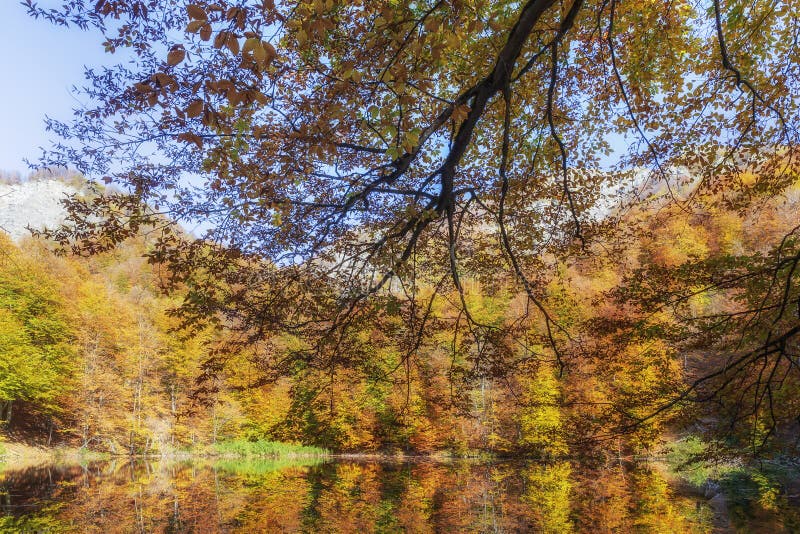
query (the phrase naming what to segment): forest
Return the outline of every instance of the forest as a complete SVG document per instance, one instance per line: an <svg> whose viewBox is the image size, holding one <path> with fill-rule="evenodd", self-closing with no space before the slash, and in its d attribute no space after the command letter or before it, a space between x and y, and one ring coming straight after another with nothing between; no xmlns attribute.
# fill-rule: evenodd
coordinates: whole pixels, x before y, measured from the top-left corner
<svg viewBox="0 0 800 534"><path fill-rule="evenodd" d="M648 240L605 257L559 265L560 278L550 283L543 303L580 338L585 352L570 359L568 371L560 371L557 359L540 356L546 349L546 326L537 320L516 327L514 370L476 376L474 360L454 357L452 324L458 314L455 294L443 297L430 311L431 335L416 346L414 358L403 359L405 345L391 334L402 320L397 303L388 303L378 325L360 326L352 332L364 357L358 368L329 373L297 365L287 376L265 381L257 349L230 341L236 334L222 324L188 328L181 320L178 308L190 293L189 288L165 289L174 276L167 268L144 257L152 242L146 231L109 251L83 258L59 253L52 242L27 237L15 243L3 235L0 268L3 429L4 439L54 447L69 446L117 457L247 456L278 458L285 454L318 457L327 451L461 457L532 458L547 462L524 477L542 492L529 495L551 532L569 531L569 512L549 500L570 494L578 502L579 526L591 530L626 524L693 532L689 504L669 503L674 497L657 474L632 471L628 482L619 488L620 468L586 472L586 467L618 458L627 465L666 454L674 473L700 487L714 479L746 490L728 489L742 518L780 512L792 524L797 520L780 489L792 484L797 443L796 420L775 420L769 409L744 411L729 428L720 429L721 406L738 406L743 390L723 391L714 403L681 398L693 381L715 369L710 341L683 346L680 336L666 339L665 332L691 318L701 324L720 316L738 302L740 287L700 291L684 302L667 301L637 337L621 337L615 324L641 320L641 310L627 308L627 291L639 290L643 275L693 263L692 276L701 277L701 267L739 257L756 262L771 252L766 246L795 222L800 205L800 179L782 196L747 212L728 210L697 212L686 218L673 218L669 197L662 191L652 211L628 214L649 224ZM465 278L465 293L476 322L501 325L512 324L525 300L506 279L489 286ZM352 472L358 483L381 484L383 477L401 476L390 465L373 469L357 464L319 473L323 480ZM468 472L446 473L435 467L414 467L411 476L433 477L425 484L455 484L450 491L462 491ZM277 475L255 475L245 462L226 475L239 493L255 481L267 489ZM793 413L800 384L786 379L774 393L783 413ZM503 467L490 476L504 481L503 502L514 510L518 481ZM195 485L206 483L180 470L175 499L189 500ZM304 344L300 338L285 336L268 340L278 358ZM67 181L91 195L82 176L63 172L30 179ZM269 520L288 528L296 521L261 509L251 520ZM87 500L68 515L81 526L80 514L96 513L97 501ZM757 468L742 470L754 457L778 468L759 479ZM599 475L601 502L587 494L591 477ZM8 523L5 527L56 528L46 522ZM343 528L341 515L333 514L319 524ZM110 475L68 472L66 480L101 477ZM364 521L369 509L354 508L352 521ZM524 530L513 513L504 528ZM465 508L472 526L486 523ZM411 521L400 508L391 521ZM143 501L142 506L157 512L159 501ZM566 486L552 485L562 475L572 481ZM300 492L306 482L292 474ZM649 417L674 402L664 413ZM669 223L653 222L663 215Z"/></svg>
<svg viewBox="0 0 800 534"><path fill-rule="evenodd" d="M557 265L560 276L549 283L543 303L580 341L582 352L570 357L568 371L546 353L546 325L534 319L516 325L524 300L509 280L497 276L491 285L465 277L463 291L475 322L514 328L512 368L477 370L469 349L452 345L470 343L452 333L458 319L457 294L443 295L428 310L430 334L415 343L413 356L406 356L407 339L396 335L403 318L400 305L389 296L375 322L357 326L349 333L359 364L331 371L295 364L286 375L266 380L259 346L239 345L236 332L221 324L187 327L180 316L180 304L192 296L189 287L165 290L175 280L167 265L146 261L145 254L152 243L146 232L108 251L85 258L55 254L49 242L27 237L17 244L2 236L2 383L3 417L8 429L115 454L162 454L227 440L300 442L339 451L452 452L459 455L480 452L560 458L624 444L627 455L657 448L667 433L691 434L719 441L738 453L794 453L798 384L787 362L779 370L785 378L774 391L779 410L741 408L747 389L721 390L713 403L681 397L693 381L715 369L713 338L700 340L683 332L688 318L705 328L704 336L715 335L707 323L717 321L766 281L750 274L772 252L768 246L794 224L800 205L799 180L783 195L746 212L734 210L700 211L674 218L670 201L664 191L650 212L629 213L649 226L647 239L609 255ZM705 289L703 276L717 264L744 260L744 281L723 289ZM675 266L688 270L697 293L683 300L667 295ZM304 339L283 335L261 341L276 360L303 348ZM647 292L646 284L655 284L658 291L644 310L630 307L628 292ZM720 407L741 410L733 425L721 432L712 419L725 416ZM797 240L784 241L784 255L796 254ZM641 321L634 335L618 326ZM421 285L418 291L424 300L435 289ZM754 377L744 375L737 384L749 385ZM751 398L757 400L761 390L754 384ZM789 304L797 306L797 293L791 293Z"/></svg>
<svg viewBox="0 0 800 534"><path fill-rule="evenodd" d="M72 118L44 121L54 140L35 163L37 179L71 180L79 191L63 199L65 219L15 242L0 235L0 417L6 439L75 447L112 457L331 456L505 459L541 462L571 481L565 494L575 507L543 531L586 530L649 511L646 494L665 499L679 488L725 493L726 516L759 517L749 506L780 515L781 529L795 529L800 437L800 178L798 139L800 128L800 3L790 1L458 0L240 0L67 0L61 3L24 1L20 5L39 23L95 36L115 65L87 67ZM582 524L581 500L590 485L583 467L616 466L630 500L608 516ZM305 472L313 502L340 477L323 464ZM488 469L481 475L528 498L526 476ZM541 521L513 502L521 523L507 529L522 532ZM469 479L454 471L437 473L436 480ZM341 464L343 475L372 472ZM706 521L688 512L681 517L696 526ZM694 526L660 527L654 531L691 531ZM639 461L659 465L644 476ZM381 463L378 479L395 473ZM310 504L304 522L319 511Z"/></svg>

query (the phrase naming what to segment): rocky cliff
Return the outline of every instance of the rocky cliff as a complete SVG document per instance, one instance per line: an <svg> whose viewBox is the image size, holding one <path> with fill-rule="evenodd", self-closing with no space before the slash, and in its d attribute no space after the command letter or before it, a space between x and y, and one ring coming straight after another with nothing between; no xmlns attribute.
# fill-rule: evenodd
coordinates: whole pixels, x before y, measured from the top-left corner
<svg viewBox="0 0 800 534"><path fill-rule="evenodd" d="M65 196L78 192L75 187L57 179L40 179L24 181L19 183L0 183L0 230L10 235L13 240L18 241L29 234L28 226L37 229L56 226L64 219L65 212L60 202Z"/></svg>

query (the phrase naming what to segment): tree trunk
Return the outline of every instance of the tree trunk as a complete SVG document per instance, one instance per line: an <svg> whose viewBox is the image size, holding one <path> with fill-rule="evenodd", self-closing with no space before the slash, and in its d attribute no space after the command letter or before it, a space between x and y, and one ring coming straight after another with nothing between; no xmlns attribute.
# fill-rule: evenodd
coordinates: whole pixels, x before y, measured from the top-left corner
<svg viewBox="0 0 800 534"><path fill-rule="evenodd" d="M12 409L13 401L11 400L0 403L0 422L10 423L12 414Z"/></svg>

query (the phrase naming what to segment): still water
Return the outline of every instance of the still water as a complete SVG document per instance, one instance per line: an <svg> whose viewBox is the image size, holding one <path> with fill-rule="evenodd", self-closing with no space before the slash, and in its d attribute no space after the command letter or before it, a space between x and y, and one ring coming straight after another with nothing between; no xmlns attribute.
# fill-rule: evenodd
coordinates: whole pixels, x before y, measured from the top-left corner
<svg viewBox="0 0 800 534"><path fill-rule="evenodd" d="M166 533L265 532L361 533L380 532L664 532L710 532L714 530L714 511L702 497L678 496L657 471L646 467L626 468L612 465L579 471L570 463L379 461L338 459L328 461L284 462L269 461L165 462L111 462L69 467L41 467L0 473L0 532Z"/></svg>

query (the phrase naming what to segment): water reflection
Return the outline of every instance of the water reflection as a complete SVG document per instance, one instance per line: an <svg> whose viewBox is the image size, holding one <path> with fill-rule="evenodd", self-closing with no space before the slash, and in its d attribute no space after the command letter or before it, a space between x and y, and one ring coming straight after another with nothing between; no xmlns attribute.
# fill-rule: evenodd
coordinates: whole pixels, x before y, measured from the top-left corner
<svg viewBox="0 0 800 534"><path fill-rule="evenodd" d="M429 461L387 462L338 460L326 462L221 461L214 463L112 462L82 467L50 467L0 473L0 532L204 532L514 532L617 532L625 529L644 532L707 532L712 529L710 509L701 502L674 495L660 474L642 467L632 470L605 468L583 473L568 463L545 464L500 462L491 464L471 462L442 463Z"/></svg>

